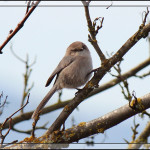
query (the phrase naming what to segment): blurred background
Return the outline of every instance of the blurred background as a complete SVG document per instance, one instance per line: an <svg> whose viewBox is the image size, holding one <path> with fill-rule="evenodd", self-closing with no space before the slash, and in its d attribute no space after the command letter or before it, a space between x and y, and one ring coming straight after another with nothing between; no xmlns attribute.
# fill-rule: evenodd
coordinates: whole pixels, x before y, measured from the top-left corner
<svg viewBox="0 0 150 150"><path fill-rule="evenodd" d="M45 84L48 78L59 62L64 55L67 48L73 41L82 41L89 47L92 56L94 69L95 68L99 67L100 63L99 57L93 47L88 41L88 29L84 9L81 2L62 2L58 1L56 2L42 1L25 23L23 27L3 49L3 53L0 57L0 94L3 90L4 97L8 95L7 104L4 109L2 114L0 117L0 122L2 122L15 111L20 108L21 100L23 92L23 74L25 71L25 65L17 59L14 56L10 50L11 45L14 52L21 58L25 60L28 53L29 56L29 63L34 62L36 56L36 62L32 68L32 73L29 82L30 87L34 81L34 86L30 93L29 103L24 110L26 112L34 110L51 87L53 83L45 89ZM97 17L104 17L103 28L98 32L97 39L100 47L106 56L106 53L110 54L117 51L139 28L142 22L142 15L149 3L145 1L139 2L140 1L132 2L126 1L122 2L114 1L113 4L110 0L106 2L91 2L90 13L92 21ZM118 85L92 97L82 102L66 121L66 128L70 128L74 122L75 126L81 122L86 122L95 119L128 103L124 98L121 92L121 88ZM92 148L126 148L127 145L124 139L131 141L132 137L132 133L131 126L133 126L133 117L108 130L103 134L94 135L94 142L97 144L91 145L83 144L87 141L92 139L90 138L80 140L79 143L70 144L69 148L81 148L85 149ZM15 28L25 15L27 2L23 1L0 1L0 43L1 45L8 35L10 30ZM149 42L145 39L141 39L125 56L121 65L123 74L149 57ZM136 92L136 96L139 97L149 93L150 89L150 78L149 76L141 80L133 77L128 80L130 90ZM46 115L42 115L38 123L39 126L49 122L47 128L51 125L63 109L59 109ZM11 131L5 140L6 143L15 140L22 140L29 135ZM64 89L61 99L64 101L74 97L76 90ZM27 130L32 128L32 119L18 124L15 127L19 129ZM140 119L136 114L136 123L139 123L138 132L141 132L149 119L148 118ZM58 100L58 95L56 92L46 106L56 103ZM104 83L114 78L108 73L99 84ZM46 130L36 130L36 136L42 135ZM138 73L140 74L144 73L149 70L149 66ZM112 3L112 6L107 9L106 8ZM116 72L112 69L112 73Z"/></svg>

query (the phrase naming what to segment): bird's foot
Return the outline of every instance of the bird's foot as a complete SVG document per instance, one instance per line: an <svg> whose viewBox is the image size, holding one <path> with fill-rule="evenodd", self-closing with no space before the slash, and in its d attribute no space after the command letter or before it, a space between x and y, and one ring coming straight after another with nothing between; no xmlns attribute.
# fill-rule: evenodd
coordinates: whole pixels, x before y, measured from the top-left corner
<svg viewBox="0 0 150 150"><path fill-rule="evenodd" d="M80 91L81 93L82 89L76 88L77 90L78 91L74 94L77 95Z"/></svg>

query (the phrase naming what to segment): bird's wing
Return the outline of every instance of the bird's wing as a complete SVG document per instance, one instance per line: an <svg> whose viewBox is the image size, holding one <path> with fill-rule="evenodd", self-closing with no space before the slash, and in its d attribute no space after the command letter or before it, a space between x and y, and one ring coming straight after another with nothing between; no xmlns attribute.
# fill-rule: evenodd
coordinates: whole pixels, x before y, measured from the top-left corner
<svg viewBox="0 0 150 150"><path fill-rule="evenodd" d="M60 62L56 68L50 76L47 81L45 87L49 86L55 76L56 74L57 76L58 77L59 73L66 67L71 64L74 60L74 57L72 56L64 56L62 60ZM56 78L55 83L57 79L57 78Z"/></svg>

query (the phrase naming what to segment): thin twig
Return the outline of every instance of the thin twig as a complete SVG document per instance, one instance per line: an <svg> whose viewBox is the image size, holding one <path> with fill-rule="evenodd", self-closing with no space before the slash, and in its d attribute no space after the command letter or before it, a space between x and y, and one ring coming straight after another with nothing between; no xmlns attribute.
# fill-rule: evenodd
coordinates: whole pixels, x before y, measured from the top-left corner
<svg viewBox="0 0 150 150"><path fill-rule="evenodd" d="M30 66L29 64L28 60L29 62L28 56L28 54L25 62L25 67L26 71L25 69L24 80L24 86L22 99L21 104L21 108L23 105L26 97L33 87L34 85L34 83L32 83L31 87L27 88L28 86L29 77L30 77L32 71L31 67L34 63L33 62ZM21 112L22 115L23 113L23 109L19 112Z"/></svg>
<svg viewBox="0 0 150 150"><path fill-rule="evenodd" d="M132 141L134 141L136 138L137 133L138 135L137 129L139 125L140 124L136 124L135 120L135 116L134 115L134 120L133 121L134 127L131 127L133 133L132 137Z"/></svg>
<svg viewBox="0 0 150 150"><path fill-rule="evenodd" d="M18 142L18 140L15 140L10 143L8 143L2 146L2 148L3 148L10 145L14 144Z"/></svg>
<svg viewBox="0 0 150 150"><path fill-rule="evenodd" d="M31 5L31 1L28 1L27 4L26 15L28 12L30 7L31 7L30 3Z"/></svg>
<svg viewBox="0 0 150 150"><path fill-rule="evenodd" d="M24 63L25 63L25 60L24 60L17 55L14 51L13 48L13 44L11 42L10 49L11 51L14 56L19 60Z"/></svg>
<svg viewBox="0 0 150 150"><path fill-rule="evenodd" d="M99 30L101 29L103 24L104 18L105 17L100 17L96 18L93 22L93 26L95 27L96 25L96 21L99 20L100 22L100 26L97 26L97 29L95 31L95 35L97 35ZM100 19L101 19L101 20L100 21Z"/></svg>
<svg viewBox="0 0 150 150"><path fill-rule="evenodd" d="M112 76L114 76L118 78L122 81L123 85L123 87L120 82L119 85L120 86L122 90L122 94L124 95L125 99L126 99L130 102L132 97L130 93L128 81L124 78L123 77L121 73L121 63L123 59L117 63L115 67L114 65L113 67L115 69L118 74L119 75L115 75L109 72Z"/></svg>
<svg viewBox="0 0 150 150"><path fill-rule="evenodd" d="M0 96L0 108L2 108L5 104L8 97L7 95L4 101L2 105L1 103L1 99L3 96L3 91L2 94Z"/></svg>
<svg viewBox="0 0 150 150"><path fill-rule="evenodd" d="M9 133L11 129L11 126L12 118L15 114L26 106L29 102L29 98L30 94L29 94L27 99L26 104L19 109L7 118L5 120L0 126L0 134L1 140L1 144L3 144L4 140ZM10 120L9 123L9 128L5 135L2 134L2 132L6 123L9 119Z"/></svg>
<svg viewBox="0 0 150 150"><path fill-rule="evenodd" d="M34 85L34 83L32 83L32 84L28 89L28 84L29 78L31 74L32 70L31 68L36 62L36 56L33 62L29 65L29 57L27 53L26 58L26 60L24 60L17 55L13 50L13 46L11 42L11 44L10 49L13 55L20 61L25 64L25 72L23 76L24 78L24 85L22 98L21 103L21 108L24 104L24 100L25 102L26 97L29 93L33 87ZM23 109L21 109L20 113L23 114Z"/></svg>
<svg viewBox="0 0 150 150"><path fill-rule="evenodd" d="M149 72L145 73L142 75L136 75L134 76L142 79L145 77L149 76L150 74L150 70Z"/></svg>
<svg viewBox="0 0 150 150"><path fill-rule="evenodd" d="M1 108L0 112L0 116L3 112L3 110L6 103L6 101L8 97L7 95L6 97L3 103L2 104L3 91L2 92L0 95L0 110Z"/></svg>
<svg viewBox="0 0 150 150"><path fill-rule="evenodd" d="M113 1L111 1L111 4L107 7L105 8L108 9L113 5Z"/></svg>
<svg viewBox="0 0 150 150"><path fill-rule="evenodd" d="M11 126L12 118L10 118L9 123L9 128L5 134L6 135L2 135L2 132L0 132L1 134L1 143L2 145L6 137L9 133L11 129ZM3 147L1 144L1 149Z"/></svg>
<svg viewBox="0 0 150 150"><path fill-rule="evenodd" d="M147 11L142 12L146 14L145 15L143 20L143 24L145 27L146 20L149 13L148 7L147 6Z"/></svg>
<svg viewBox="0 0 150 150"><path fill-rule="evenodd" d="M13 127L12 130L20 133L25 133L30 135L32 133L33 129L28 130L24 131L25 130L19 130ZM46 125L50 122L46 122L44 125L35 127L35 130L39 129L43 129L47 130Z"/></svg>
<svg viewBox="0 0 150 150"><path fill-rule="evenodd" d="M145 143L146 143L147 139L150 135L150 123L149 121L144 129L137 138L128 145L128 149L139 149L141 146L142 145Z"/></svg>
<svg viewBox="0 0 150 150"><path fill-rule="evenodd" d="M26 103L19 109L10 116L7 118L6 119L2 125L3 127L7 121L11 118L18 112L22 109L29 103L29 98L30 94L29 92Z"/></svg>

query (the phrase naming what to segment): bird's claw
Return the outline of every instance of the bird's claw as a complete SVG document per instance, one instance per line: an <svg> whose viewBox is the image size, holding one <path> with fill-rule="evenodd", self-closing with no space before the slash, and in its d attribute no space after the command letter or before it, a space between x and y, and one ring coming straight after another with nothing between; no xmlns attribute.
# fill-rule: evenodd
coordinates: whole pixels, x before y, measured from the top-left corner
<svg viewBox="0 0 150 150"><path fill-rule="evenodd" d="M77 95L80 91L81 93L82 89L76 88L77 90L78 91L74 94Z"/></svg>

